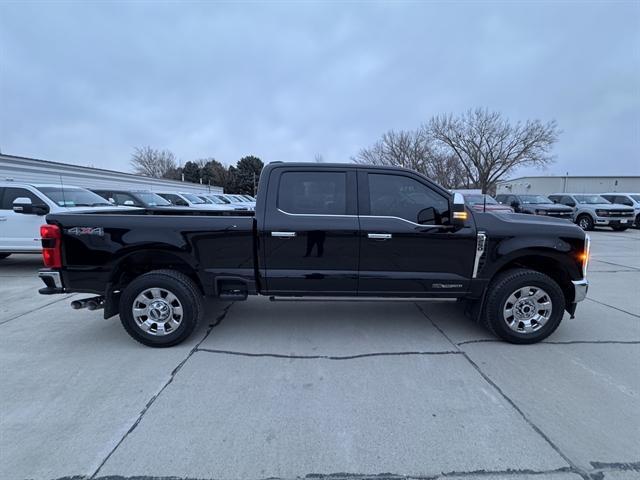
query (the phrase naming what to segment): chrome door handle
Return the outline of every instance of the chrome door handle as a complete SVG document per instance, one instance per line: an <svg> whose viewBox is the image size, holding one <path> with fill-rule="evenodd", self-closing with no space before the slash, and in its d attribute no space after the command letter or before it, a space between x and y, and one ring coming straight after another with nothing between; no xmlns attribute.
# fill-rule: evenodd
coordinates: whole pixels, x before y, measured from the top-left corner
<svg viewBox="0 0 640 480"><path fill-rule="evenodd" d="M382 240L392 239L392 234L382 233L368 233L368 235L367 235L369 239Z"/></svg>
<svg viewBox="0 0 640 480"><path fill-rule="evenodd" d="M287 238L292 238L297 236L296 232L287 232L273 231L271 234L272 237Z"/></svg>

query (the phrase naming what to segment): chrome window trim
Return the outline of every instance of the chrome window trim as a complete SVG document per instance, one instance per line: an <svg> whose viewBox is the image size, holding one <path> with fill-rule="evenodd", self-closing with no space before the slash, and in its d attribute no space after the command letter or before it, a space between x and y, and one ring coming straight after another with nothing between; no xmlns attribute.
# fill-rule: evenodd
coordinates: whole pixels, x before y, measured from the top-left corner
<svg viewBox="0 0 640 480"><path fill-rule="evenodd" d="M355 218L367 218L390 219L399 220L421 228L439 228L443 225L425 225L416 223L405 219L400 217L390 216L362 215L354 215L322 214L304 214L292 213L284 211L278 207L277 211L285 215L301 217L301 216L322 217L332 217Z"/></svg>

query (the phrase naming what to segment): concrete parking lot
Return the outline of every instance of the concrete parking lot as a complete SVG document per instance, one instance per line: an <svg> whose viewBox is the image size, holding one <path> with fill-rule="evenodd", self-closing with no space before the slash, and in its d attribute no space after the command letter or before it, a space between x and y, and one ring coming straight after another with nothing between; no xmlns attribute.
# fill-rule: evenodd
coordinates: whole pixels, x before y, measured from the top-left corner
<svg viewBox="0 0 640 480"><path fill-rule="evenodd" d="M369 302L271 302L261 297L238 303L209 302L206 320L188 342L170 349L150 349L128 338L117 319L105 321L98 312L71 311L68 297L37 296L39 257L13 256L0 264L0 479L120 478L225 479L309 478L318 479L398 478L497 479L640 479L640 230L592 232L591 289L572 321L567 316L556 333L540 345L518 346L502 343L464 317L460 304Z"/></svg>

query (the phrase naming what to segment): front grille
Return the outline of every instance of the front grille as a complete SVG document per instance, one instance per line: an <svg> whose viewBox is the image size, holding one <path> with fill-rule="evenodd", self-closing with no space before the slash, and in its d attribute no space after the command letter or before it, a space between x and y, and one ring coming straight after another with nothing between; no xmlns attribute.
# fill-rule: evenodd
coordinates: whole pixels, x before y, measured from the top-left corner
<svg viewBox="0 0 640 480"><path fill-rule="evenodd" d="M609 216L624 217L633 217L634 212L630 210L610 210L609 212Z"/></svg>
<svg viewBox="0 0 640 480"><path fill-rule="evenodd" d="M551 211L547 213L549 214L547 215L551 216L563 218L567 218L571 217L572 213L571 211L563 212L557 212Z"/></svg>

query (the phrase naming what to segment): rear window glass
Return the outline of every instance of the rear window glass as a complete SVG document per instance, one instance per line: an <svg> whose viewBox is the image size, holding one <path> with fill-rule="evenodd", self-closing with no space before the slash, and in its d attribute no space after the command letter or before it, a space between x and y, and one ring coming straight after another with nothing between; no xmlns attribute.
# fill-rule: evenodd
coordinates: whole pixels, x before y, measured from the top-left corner
<svg viewBox="0 0 640 480"><path fill-rule="evenodd" d="M278 208L288 213L307 214L342 215L346 213L346 173L342 172L287 172L281 175L278 196Z"/></svg>

